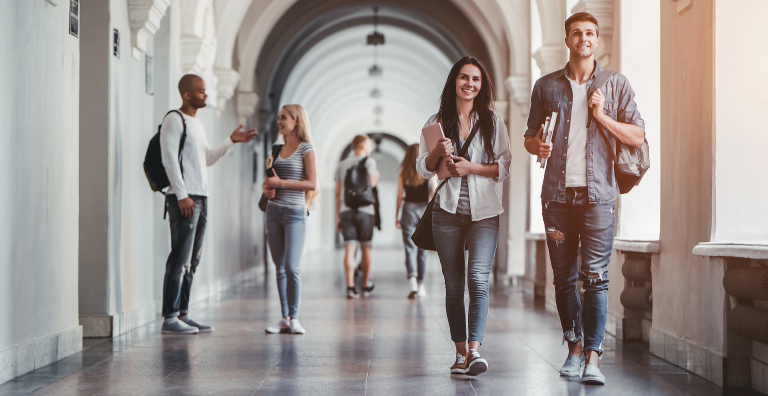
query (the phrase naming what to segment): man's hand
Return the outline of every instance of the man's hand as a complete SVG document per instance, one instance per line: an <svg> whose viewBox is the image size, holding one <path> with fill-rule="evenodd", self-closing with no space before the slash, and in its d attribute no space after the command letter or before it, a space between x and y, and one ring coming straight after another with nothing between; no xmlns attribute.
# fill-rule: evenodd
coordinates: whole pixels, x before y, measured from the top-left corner
<svg viewBox="0 0 768 396"><path fill-rule="evenodd" d="M454 151L453 149L452 142L450 139L444 137L440 139L432 150L431 149L430 155L439 157L448 156L452 155Z"/></svg>
<svg viewBox="0 0 768 396"><path fill-rule="evenodd" d="M336 229L340 234L342 231L340 224L340 218L337 214L336 223Z"/></svg>
<svg viewBox="0 0 768 396"><path fill-rule="evenodd" d="M396 219L396 227L397 229L401 229L401 223L400 219Z"/></svg>
<svg viewBox="0 0 768 396"><path fill-rule="evenodd" d="M273 167L273 175L275 175L271 177L267 177L264 182L264 186L265 185L267 189L273 189L282 187L282 181L279 177L277 173Z"/></svg>
<svg viewBox="0 0 768 396"><path fill-rule="evenodd" d="M525 144L526 149L530 154L538 156L542 158L550 158L553 146L553 143L546 143L542 141L543 131L543 125L541 125L540 129L535 137L526 137Z"/></svg>
<svg viewBox="0 0 768 396"><path fill-rule="evenodd" d="M462 157L451 155L451 159L454 161L449 161L445 164L448 171L452 177L462 177L472 173L472 171L474 164Z"/></svg>
<svg viewBox="0 0 768 396"><path fill-rule="evenodd" d="M257 136L259 135L255 128L248 131L243 131L243 124L242 124L236 128L230 136L231 141L234 143L245 143L249 142Z"/></svg>
<svg viewBox="0 0 768 396"><path fill-rule="evenodd" d="M196 205L193 200L189 197L183 199L178 201L179 208L183 217L190 218L193 216Z"/></svg>
<svg viewBox="0 0 768 396"><path fill-rule="evenodd" d="M588 107L592 109L594 120L599 121L605 115L603 111L605 100L605 98L599 88L591 96L588 101Z"/></svg>

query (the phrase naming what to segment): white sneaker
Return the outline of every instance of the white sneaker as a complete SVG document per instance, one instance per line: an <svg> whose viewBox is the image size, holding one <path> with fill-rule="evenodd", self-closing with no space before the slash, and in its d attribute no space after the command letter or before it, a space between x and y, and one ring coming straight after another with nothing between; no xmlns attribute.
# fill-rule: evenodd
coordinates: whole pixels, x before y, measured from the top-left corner
<svg viewBox="0 0 768 396"><path fill-rule="evenodd" d="M346 296L347 294L347 299L354 299L359 298L359 294L354 287L349 287L348 286Z"/></svg>
<svg viewBox="0 0 768 396"><path fill-rule="evenodd" d="M299 322L298 319L293 319L291 320L290 329L292 334L303 334L306 332Z"/></svg>
<svg viewBox="0 0 768 396"><path fill-rule="evenodd" d="M410 286L410 291L408 297L410 299L414 299L416 296L418 292L419 286L416 278L415 277L411 277L409 278Z"/></svg>
<svg viewBox="0 0 768 396"><path fill-rule="evenodd" d="M568 355L566 360L559 371L561 376L571 377L580 375L585 363L585 356Z"/></svg>
<svg viewBox="0 0 768 396"><path fill-rule="evenodd" d="M374 283L369 281L368 284L368 286L364 287L361 288L363 292L363 297L367 297L366 298L370 297L375 287L375 285Z"/></svg>
<svg viewBox="0 0 768 396"><path fill-rule="evenodd" d="M418 297L422 298L427 296L427 293L424 285L423 284L419 284L418 287L418 291L417 293Z"/></svg>
<svg viewBox="0 0 768 396"><path fill-rule="evenodd" d="M177 320L172 323L163 323L161 330L161 334L195 334L199 333L199 328L191 326L179 320Z"/></svg>
<svg viewBox="0 0 768 396"><path fill-rule="evenodd" d="M582 382L586 384L597 385L604 385L606 380L605 376L601 372L597 365L587 365L584 369L582 376Z"/></svg>
<svg viewBox="0 0 768 396"><path fill-rule="evenodd" d="M290 323L283 318L276 326L270 326L265 329L265 332L270 334L287 333L291 333L291 327Z"/></svg>

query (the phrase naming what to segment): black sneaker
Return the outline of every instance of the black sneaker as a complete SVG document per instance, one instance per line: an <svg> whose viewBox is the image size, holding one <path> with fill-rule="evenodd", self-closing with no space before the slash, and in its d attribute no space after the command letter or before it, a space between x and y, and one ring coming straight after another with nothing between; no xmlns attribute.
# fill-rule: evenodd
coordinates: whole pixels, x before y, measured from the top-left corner
<svg viewBox="0 0 768 396"><path fill-rule="evenodd" d="M348 287L347 290L347 298L350 299L354 299L359 298L359 295L355 287Z"/></svg>

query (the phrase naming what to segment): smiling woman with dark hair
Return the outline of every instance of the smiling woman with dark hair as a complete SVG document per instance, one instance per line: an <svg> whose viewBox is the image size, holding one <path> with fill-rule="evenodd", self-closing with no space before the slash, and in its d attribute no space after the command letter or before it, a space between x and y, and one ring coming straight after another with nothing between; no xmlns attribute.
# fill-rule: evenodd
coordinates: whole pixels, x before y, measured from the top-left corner
<svg viewBox="0 0 768 396"><path fill-rule="evenodd" d="M448 160L447 167L451 177L439 191L432 214L434 242L441 264L446 286L446 308L451 336L456 348L456 360L451 369L451 373L477 375L487 370L488 362L477 352L482 342L488 310L488 281L494 258L498 239L499 215L503 210L501 201L503 180L508 176L511 159L508 133L502 117L493 110L494 91L486 69L475 57L465 57L458 61L451 70L443 90L438 113L429 118L425 127L440 122L446 135L430 152L423 137L420 144L420 154L416 162L417 169L424 179L435 176L439 159ZM465 271L467 275L470 298L468 323L464 306ZM456 155L469 139L469 145L463 158ZM468 264L465 269L465 246L468 251Z"/></svg>

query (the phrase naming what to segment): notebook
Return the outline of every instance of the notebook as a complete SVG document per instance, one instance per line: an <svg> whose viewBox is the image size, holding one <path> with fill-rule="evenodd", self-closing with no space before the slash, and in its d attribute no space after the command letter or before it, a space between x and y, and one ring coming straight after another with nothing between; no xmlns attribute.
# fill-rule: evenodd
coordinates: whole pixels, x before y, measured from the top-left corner
<svg viewBox="0 0 768 396"><path fill-rule="evenodd" d="M445 137L440 123L436 123L421 130L424 137L428 150L431 151L436 146L439 139ZM452 177L451 176L446 167L446 161L450 160L450 157L445 156L440 159L437 166L437 175L440 180Z"/></svg>

